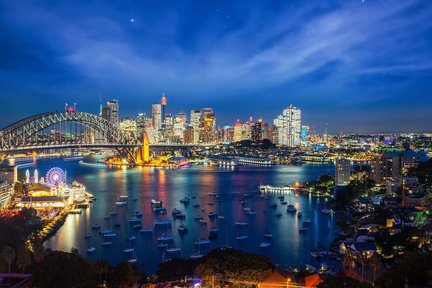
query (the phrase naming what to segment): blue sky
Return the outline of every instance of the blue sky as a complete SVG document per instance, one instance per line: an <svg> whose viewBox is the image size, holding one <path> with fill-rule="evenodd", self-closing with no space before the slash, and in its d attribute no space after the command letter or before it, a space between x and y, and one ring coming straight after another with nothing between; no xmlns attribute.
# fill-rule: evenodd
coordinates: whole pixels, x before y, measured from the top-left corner
<svg viewBox="0 0 432 288"><path fill-rule="evenodd" d="M121 116L134 116L140 112L150 112L150 105L159 101L162 93L166 93L168 101L167 111L175 113L205 107L215 108L219 125L252 116L269 122L291 103L302 109L304 122L322 133L327 122L331 132L431 131L432 118L432 2L427 0L381 1L362 0L320 1L207 1L203 0L189 1L7 1L0 0L0 96L1 102L0 127L32 114L63 109L65 103L77 102L79 110L97 113L100 93L103 100L118 98L120 102Z"/></svg>

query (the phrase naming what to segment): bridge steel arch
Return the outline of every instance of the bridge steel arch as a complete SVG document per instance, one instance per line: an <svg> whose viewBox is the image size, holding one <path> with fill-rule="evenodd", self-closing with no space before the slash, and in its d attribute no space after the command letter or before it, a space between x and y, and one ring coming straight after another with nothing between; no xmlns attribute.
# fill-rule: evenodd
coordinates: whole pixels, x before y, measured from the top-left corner
<svg viewBox="0 0 432 288"><path fill-rule="evenodd" d="M107 143L122 147L137 143L136 139L132 139L125 137L126 135L114 124L98 116L84 112L50 112L32 116L21 120L10 125L0 130L0 152L9 152L24 146L28 144L29 139L34 135L43 130L49 127L60 123L69 122L77 123L94 130L105 139Z"/></svg>

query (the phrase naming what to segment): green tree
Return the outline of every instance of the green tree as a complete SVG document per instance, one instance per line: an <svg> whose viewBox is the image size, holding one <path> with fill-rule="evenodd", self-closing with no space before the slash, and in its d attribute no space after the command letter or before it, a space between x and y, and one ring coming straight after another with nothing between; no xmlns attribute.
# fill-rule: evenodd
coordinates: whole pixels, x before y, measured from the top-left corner
<svg viewBox="0 0 432 288"><path fill-rule="evenodd" d="M351 252L351 251L347 250L345 254L342 259L342 262L345 267L349 267L349 271L351 274L352 270L352 267L354 264L355 263L354 258Z"/></svg>
<svg viewBox="0 0 432 288"><path fill-rule="evenodd" d="M383 275L376 280L377 287L384 287L389 288L398 287L402 287L405 285L405 281L408 280L408 284L411 286L427 286L429 281L431 280L429 273L432 269L431 267L432 259L432 253L424 254L413 252L407 252L405 256L392 265L392 267L386 271Z"/></svg>
<svg viewBox="0 0 432 288"><path fill-rule="evenodd" d="M68 288L88 288L97 287L98 281L98 273L92 264L86 259L79 255L58 251L47 251L42 261L35 268L34 275L34 279L36 287L53 288L61 287Z"/></svg>
<svg viewBox="0 0 432 288"><path fill-rule="evenodd" d="M33 253L33 258L36 264L39 264L42 260L44 256L45 252L45 249L41 243L37 242L35 244L34 242L32 249L33 247L32 255Z"/></svg>
<svg viewBox="0 0 432 288"><path fill-rule="evenodd" d="M137 279L136 280L136 275L134 267L130 263L126 262L121 262L117 265L116 265L112 272L110 273L109 277L108 286L114 288L127 288L132 287L132 286Z"/></svg>
<svg viewBox="0 0 432 288"><path fill-rule="evenodd" d="M373 271L373 282L372 282L374 285L376 278L376 270L380 268L382 264L380 256L379 257L378 253L374 253L372 257L370 258L369 262L372 267Z"/></svg>
<svg viewBox="0 0 432 288"><path fill-rule="evenodd" d="M20 272L24 272L26 267L28 267L32 262L31 255L30 251L23 246L18 249L16 259L16 263L17 267L22 271Z"/></svg>
<svg viewBox="0 0 432 288"><path fill-rule="evenodd" d="M271 273L272 267L272 263L270 259L265 256L233 250L234 249L221 249L219 250L214 250L208 254L204 260L195 270L195 274L199 275L208 283L213 283L218 282L217 285L234 285L231 283L240 282L258 283ZM223 283L225 279L229 283Z"/></svg>
<svg viewBox="0 0 432 288"><path fill-rule="evenodd" d="M8 273L12 272L11 271L11 266L16 256L15 249L9 246L5 246L1 251L1 255L4 260L6 261L8 269Z"/></svg>

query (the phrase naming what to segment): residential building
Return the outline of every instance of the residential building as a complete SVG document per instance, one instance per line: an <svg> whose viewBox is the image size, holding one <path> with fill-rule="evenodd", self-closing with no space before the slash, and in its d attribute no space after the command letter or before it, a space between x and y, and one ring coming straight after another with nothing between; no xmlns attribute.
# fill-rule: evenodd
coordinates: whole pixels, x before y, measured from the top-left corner
<svg viewBox="0 0 432 288"><path fill-rule="evenodd" d="M286 146L291 147L296 147L300 146L301 142L301 110L291 105L283 111L282 114L277 117L274 121L274 125L278 128L278 139L277 144Z"/></svg>
<svg viewBox="0 0 432 288"><path fill-rule="evenodd" d="M349 159L340 157L336 159L335 172L335 185L340 186L346 186L348 185L350 181L351 163Z"/></svg>

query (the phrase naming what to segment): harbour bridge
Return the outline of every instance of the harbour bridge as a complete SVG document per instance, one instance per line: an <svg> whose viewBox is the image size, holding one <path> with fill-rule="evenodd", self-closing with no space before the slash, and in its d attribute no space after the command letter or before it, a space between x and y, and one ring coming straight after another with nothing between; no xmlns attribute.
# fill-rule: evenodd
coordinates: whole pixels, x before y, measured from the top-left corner
<svg viewBox="0 0 432 288"><path fill-rule="evenodd" d="M135 149L143 145L141 140L135 134L123 130L117 125L92 113L73 111L63 111L61 112L51 112L34 115L18 121L0 130L0 160L2 160L8 155L55 149L107 148L116 149L120 155L130 157L133 161ZM197 146L190 144L156 144L149 147L153 149L165 150L188 149Z"/></svg>
<svg viewBox="0 0 432 288"><path fill-rule="evenodd" d="M0 130L0 153L4 155L25 152L37 151L51 149L82 148L115 148L122 154L127 154L140 144L136 137L133 135L125 133L116 125L98 116L85 112L66 111L62 112L52 112L44 113L25 118L10 125Z"/></svg>

